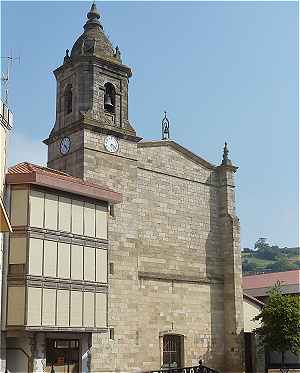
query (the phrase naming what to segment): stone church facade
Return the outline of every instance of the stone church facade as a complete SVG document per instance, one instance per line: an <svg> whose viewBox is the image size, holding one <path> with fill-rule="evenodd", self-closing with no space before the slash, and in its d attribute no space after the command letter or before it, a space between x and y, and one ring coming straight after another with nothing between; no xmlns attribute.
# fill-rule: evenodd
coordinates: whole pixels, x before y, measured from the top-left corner
<svg viewBox="0 0 300 373"><path fill-rule="evenodd" d="M216 166L196 155L170 139L147 141L138 136L128 117L128 83L132 74L130 68L122 63L119 48L113 49L103 30L95 3L93 4L82 34L75 43L71 51L67 51L62 65L54 71L57 82L56 122L48 138L44 141L48 146L48 167L64 172L88 182L96 182L122 194L122 202L110 207L108 226L108 282L107 329L90 334L90 372L131 372L137 367L143 371L158 369L162 366L192 366L198 363L199 358L203 359L204 364L221 372L243 372L243 320L241 276L241 261L239 237L239 221L236 216L234 174L237 169L229 159L226 144L221 164Z"/></svg>

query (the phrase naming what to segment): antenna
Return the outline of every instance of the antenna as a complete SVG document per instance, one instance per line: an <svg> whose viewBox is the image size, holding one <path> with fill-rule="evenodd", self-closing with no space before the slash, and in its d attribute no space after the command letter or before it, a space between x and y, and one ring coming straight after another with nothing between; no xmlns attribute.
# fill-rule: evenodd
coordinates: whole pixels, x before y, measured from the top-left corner
<svg viewBox="0 0 300 373"><path fill-rule="evenodd" d="M20 57L13 57L12 52L13 51L11 51L9 56L1 57L1 59L6 59L7 61L7 67L6 72L3 72L1 76L1 81L3 84L5 92L5 103L8 107L8 105L9 87L11 71L12 69L12 65L14 61L18 60L20 64Z"/></svg>

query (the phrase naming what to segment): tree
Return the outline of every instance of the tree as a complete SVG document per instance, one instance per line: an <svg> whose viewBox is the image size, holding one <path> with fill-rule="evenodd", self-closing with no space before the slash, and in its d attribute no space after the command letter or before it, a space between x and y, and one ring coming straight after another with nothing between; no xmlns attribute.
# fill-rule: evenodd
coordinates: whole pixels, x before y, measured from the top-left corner
<svg viewBox="0 0 300 373"><path fill-rule="evenodd" d="M257 265L253 262L249 261L246 259L245 259L242 264L242 269L244 273L248 273L253 272L251 273L255 272L254 273L258 270Z"/></svg>
<svg viewBox="0 0 300 373"><path fill-rule="evenodd" d="M274 263L267 266L267 269L271 269L273 273L274 272L280 272L296 269L299 267L295 264L290 262L289 261L286 257L279 257L277 261Z"/></svg>
<svg viewBox="0 0 300 373"><path fill-rule="evenodd" d="M269 244L267 242L267 238L260 238L255 242L254 249L255 250L256 250L264 248L269 247Z"/></svg>
<svg viewBox="0 0 300 373"><path fill-rule="evenodd" d="M269 298L268 303L254 319L262 323L261 327L257 328L254 332L261 337L261 342L267 351L276 351L280 353L282 357L281 366L281 372L284 368L284 352L289 351L296 353L300 351L300 296L283 295L281 289L279 281L269 292Z"/></svg>

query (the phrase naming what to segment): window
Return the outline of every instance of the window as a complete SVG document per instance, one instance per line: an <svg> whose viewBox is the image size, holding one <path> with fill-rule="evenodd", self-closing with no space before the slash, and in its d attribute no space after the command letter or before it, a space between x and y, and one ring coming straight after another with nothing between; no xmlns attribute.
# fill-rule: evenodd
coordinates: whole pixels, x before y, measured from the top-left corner
<svg viewBox="0 0 300 373"><path fill-rule="evenodd" d="M181 367L182 365L183 341L183 337L179 335L165 335L163 338L163 368L172 368Z"/></svg>

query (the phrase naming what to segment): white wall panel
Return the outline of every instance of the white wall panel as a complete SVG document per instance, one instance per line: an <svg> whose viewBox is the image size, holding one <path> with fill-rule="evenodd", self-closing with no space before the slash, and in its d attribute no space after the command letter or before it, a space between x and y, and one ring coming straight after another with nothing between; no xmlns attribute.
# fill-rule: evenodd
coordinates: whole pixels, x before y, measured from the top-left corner
<svg viewBox="0 0 300 373"><path fill-rule="evenodd" d="M81 201L72 200L72 233L83 235L83 202Z"/></svg>
<svg viewBox="0 0 300 373"><path fill-rule="evenodd" d="M99 238L107 239L107 206L96 205L96 237Z"/></svg>
<svg viewBox="0 0 300 373"><path fill-rule="evenodd" d="M106 283L107 281L107 251L105 250L100 249L96 249L96 281L99 282Z"/></svg>
<svg viewBox="0 0 300 373"><path fill-rule="evenodd" d="M11 225L16 226L23 226L27 225L28 200L28 190L23 190L13 189L11 193Z"/></svg>
<svg viewBox="0 0 300 373"><path fill-rule="evenodd" d="M41 276L42 274L43 253L43 240L40 239L30 238L29 245L29 274L34 275Z"/></svg>
<svg viewBox="0 0 300 373"><path fill-rule="evenodd" d="M40 326L41 324L41 304L42 292L42 288L36 288L28 287L27 292L28 292L27 309L27 325L32 326Z"/></svg>
<svg viewBox="0 0 300 373"><path fill-rule="evenodd" d="M95 314L94 307L94 302L95 294L91 292L84 292L84 313L83 311L84 317L84 326L87 327L94 327L94 312Z"/></svg>
<svg viewBox="0 0 300 373"><path fill-rule="evenodd" d="M33 190L31 190L30 195L30 226L42 228L44 227L44 193L39 191Z"/></svg>
<svg viewBox="0 0 300 373"><path fill-rule="evenodd" d="M85 203L84 208L84 235L86 236L95 237L95 204Z"/></svg>
<svg viewBox="0 0 300 373"><path fill-rule="evenodd" d="M75 245L71 245L71 278L73 279L77 279L82 280L83 278L83 246Z"/></svg>
<svg viewBox="0 0 300 373"><path fill-rule="evenodd" d="M71 291L71 306L70 321L70 325L73 326L82 326L82 292L80 291Z"/></svg>
<svg viewBox="0 0 300 373"><path fill-rule="evenodd" d="M42 310L43 308L42 315L42 325L54 326L55 324L55 319L56 299L56 289L48 289L44 288L43 291L43 305Z"/></svg>
<svg viewBox="0 0 300 373"><path fill-rule="evenodd" d="M57 230L58 216L58 197L57 195L49 194L45 194L45 228L55 230Z"/></svg>
<svg viewBox="0 0 300 373"><path fill-rule="evenodd" d="M44 276L51 277L56 277L57 254L57 243L58 242L45 240L44 243Z"/></svg>
<svg viewBox="0 0 300 373"><path fill-rule="evenodd" d="M88 247L84 247L84 280L91 281L95 281L95 248Z"/></svg>
<svg viewBox="0 0 300 373"><path fill-rule="evenodd" d="M68 327L69 325L69 317L70 297L70 291L68 290L58 290L57 293L57 325L59 326L63 326Z"/></svg>
<svg viewBox="0 0 300 373"><path fill-rule="evenodd" d="M96 293L96 316L95 314L96 322L96 327L106 327L107 325L107 295L103 293Z"/></svg>
<svg viewBox="0 0 300 373"><path fill-rule="evenodd" d="M71 199L63 197L59 197L59 230L70 232L71 230Z"/></svg>
<svg viewBox="0 0 300 373"><path fill-rule="evenodd" d="M9 258L9 264L22 264L26 263L26 245L27 241L26 237L10 237Z"/></svg>
<svg viewBox="0 0 300 373"><path fill-rule="evenodd" d="M58 277L63 278L70 278L70 244L62 243L58 242Z"/></svg>
<svg viewBox="0 0 300 373"><path fill-rule="evenodd" d="M24 325L25 303L25 288L23 287L10 287L9 285L8 290L8 295L7 302L8 306L7 313L7 325Z"/></svg>

